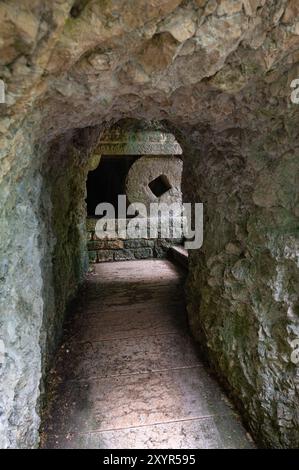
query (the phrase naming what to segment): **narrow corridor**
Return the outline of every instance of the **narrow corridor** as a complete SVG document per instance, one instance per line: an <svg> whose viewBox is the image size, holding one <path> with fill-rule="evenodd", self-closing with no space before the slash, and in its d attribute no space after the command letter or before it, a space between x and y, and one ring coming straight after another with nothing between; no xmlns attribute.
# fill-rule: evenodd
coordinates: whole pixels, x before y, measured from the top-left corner
<svg viewBox="0 0 299 470"><path fill-rule="evenodd" d="M161 260L147 260L97 264L94 274L89 274L86 285L66 323L64 342L57 356L55 368L50 375L49 403L44 418L42 434L42 447L49 448L247 448L253 447L236 414L214 380L200 361L195 344L188 332L183 301L183 272L169 261Z"/></svg>

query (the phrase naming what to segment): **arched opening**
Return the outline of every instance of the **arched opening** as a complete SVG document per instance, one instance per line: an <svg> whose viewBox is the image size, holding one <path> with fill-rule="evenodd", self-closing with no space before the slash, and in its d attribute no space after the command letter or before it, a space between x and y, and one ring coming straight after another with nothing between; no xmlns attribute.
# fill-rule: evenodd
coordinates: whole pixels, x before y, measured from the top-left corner
<svg viewBox="0 0 299 470"><path fill-rule="evenodd" d="M184 245L183 222L179 220L175 227L171 204L178 204L178 210L182 210L182 198L181 185L183 162L181 148L172 134L150 129L150 123L142 124L132 120L128 120L124 123L120 123L102 137L95 151L96 156L101 151L109 154L99 156L98 166L90 171L87 178L87 232L89 259L92 264L106 261L159 258L166 258L175 246ZM110 228L100 234L96 231L102 216ZM106 215L110 205L112 215ZM125 227L121 230L121 223L125 223ZM136 234L132 233L134 227ZM140 217L140 225L137 224Z"/></svg>

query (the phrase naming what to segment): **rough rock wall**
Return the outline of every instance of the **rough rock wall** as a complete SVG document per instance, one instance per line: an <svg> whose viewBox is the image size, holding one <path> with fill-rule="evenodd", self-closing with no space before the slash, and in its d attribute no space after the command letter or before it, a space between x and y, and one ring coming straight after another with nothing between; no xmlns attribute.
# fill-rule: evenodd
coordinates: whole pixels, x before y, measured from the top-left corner
<svg viewBox="0 0 299 470"><path fill-rule="evenodd" d="M38 398L41 375L40 333L43 316L43 281L40 261L46 249L46 234L44 226L39 215L39 201L41 197L42 179L35 161L29 161L34 152L32 144L25 139L21 132L18 132L9 150L11 156L17 156L17 168L12 168L10 175L1 182L0 191L1 204L0 245L1 258L0 263L0 311L0 328L5 354L0 369L0 447L10 447L12 443L20 447L24 445L33 446L38 442L39 417L36 408Z"/></svg>
<svg viewBox="0 0 299 470"><path fill-rule="evenodd" d="M43 217L47 220L48 240L52 240L51 246L48 251L49 258L43 259L44 293L47 297L44 309L44 319L41 333L45 339L42 348L44 358L43 365L45 370L56 348L62 332L62 328L65 312L68 304L75 294L79 283L83 281L84 275L88 268L88 258L86 246L86 228L85 224L86 216L86 184L87 174L93 163L91 155L100 133L99 129L95 127L68 133L51 144L44 157L42 167L42 171L44 179L43 193L47 195L47 199L44 204L44 210Z"/></svg>
<svg viewBox="0 0 299 470"><path fill-rule="evenodd" d="M298 338L299 272L299 233L298 229L299 179L299 151L290 148L282 124L281 133L271 130L256 140L244 135L241 130L227 131L211 140L211 133L203 129L198 142L197 129L185 171L185 197L195 201L200 200L204 202L204 242L201 250L189 253L189 276L186 288L189 315L192 331L227 389L242 412L245 421L260 444L272 447L297 447L299 440L299 368L291 360L293 350L292 341Z"/></svg>
<svg viewBox="0 0 299 470"><path fill-rule="evenodd" d="M51 217L74 218L78 227L81 209L78 203L78 216L62 208L59 212L59 182L74 181L73 192L83 195L82 179L70 178L77 157L65 144L65 165L57 160L51 174L51 154L48 150L56 139L67 142L74 129L113 123L122 118L165 120L186 135L185 155L186 195L205 203L205 240L202 252L192 254L188 295L190 317L195 335L208 345L206 350L218 371L242 406L255 435L266 445L279 446L298 445L295 376L296 370L289 360L291 338L298 336L297 233L292 227L298 223L296 139L299 107L290 103L290 80L299 76L298 0L142 0L135 2L123 0L92 1L66 0L20 2L12 0L0 3L0 77L6 84L6 104L0 104L1 280L1 335L5 339L6 355L1 370L1 447L30 447L38 444L38 401L48 329L55 323L53 305L65 305L57 296L54 279L65 282L61 294L64 299L68 281L72 292L77 275L67 274L64 281L63 270L77 263L71 260L65 233L69 225ZM83 260L78 232L76 228L70 237L78 247L78 257ZM65 249L57 249L55 231ZM225 206L227 217L220 209Z"/></svg>

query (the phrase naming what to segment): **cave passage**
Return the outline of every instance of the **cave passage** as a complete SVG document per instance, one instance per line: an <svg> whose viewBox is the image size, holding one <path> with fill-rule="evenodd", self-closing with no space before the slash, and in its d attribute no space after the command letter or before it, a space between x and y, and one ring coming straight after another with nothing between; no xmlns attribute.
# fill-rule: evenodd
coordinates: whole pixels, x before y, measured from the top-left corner
<svg viewBox="0 0 299 470"><path fill-rule="evenodd" d="M90 267L94 270L73 309L74 323L67 323L65 344L55 365L59 393L51 406L58 418L45 420L45 444L91 446L126 445L115 433L131 437L127 445L148 445L149 428L162 430L151 438L152 445L241 446L244 434L219 395L219 391L198 363L188 362L191 343L182 325L174 329L174 318L184 311L167 307L184 282L180 280L172 293L168 252L176 249L176 261L183 254L182 237L162 237L121 239L110 229L110 240L98 237L96 228L102 221L93 212L98 201L93 192L86 221L86 178L108 156L112 157L101 173L102 182L92 191L110 190L99 196L108 202L123 192L124 173L127 200L132 204L127 226L135 225L134 202L149 204L178 202L203 205L203 246L188 250L188 274L184 288L190 331L205 359L226 389L258 447L264 448L299 449L299 102L299 0L84 0L24 1L0 1L0 430L0 449L39 447L41 413L47 398L47 378L61 340L66 311ZM126 156L138 157L129 169L125 168ZM82 329L74 327L82 316ZM112 164L114 155L125 157ZM232 426L219 416L228 416ZM109 222L115 218L107 209ZM186 339L169 343L173 337Z"/></svg>
<svg viewBox="0 0 299 470"><path fill-rule="evenodd" d="M201 361L194 341L189 333L185 311L183 285L186 272L168 260L153 260L129 261L97 264L93 273L88 275L86 282L69 313L65 326L65 336L50 377L49 403L44 418L42 436L42 447L49 448L252 448L253 446L228 400Z"/></svg>

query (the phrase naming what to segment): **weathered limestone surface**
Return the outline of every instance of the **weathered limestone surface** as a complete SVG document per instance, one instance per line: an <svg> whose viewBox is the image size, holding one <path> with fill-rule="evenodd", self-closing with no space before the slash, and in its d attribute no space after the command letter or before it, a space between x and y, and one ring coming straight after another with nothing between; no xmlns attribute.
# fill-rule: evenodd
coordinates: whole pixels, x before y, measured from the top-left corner
<svg viewBox="0 0 299 470"><path fill-rule="evenodd" d="M104 131L119 120L131 118L163 122L164 129L173 132L184 149L184 197L205 204L205 241L201 251L192 254L187 292L188 308L194 334L200 341L208 356L243 411L255 437L264 445L278 447L298 446L298 368L290 360L292 340L299 336L298 293L298 106L290 102L290 82L299 76L299 27L298 6L295 0L192 0L88 1L55 0L51 2L11 0L0 4L0 77L6 83L6 104L0 104L0 191L1 209L0 248L1 335L6 349L5 361L0 367L0 447L32 447L38 445L39 410L42 374L57 341L66 303L83 274L86 262L83 208L88 159Z"/></svg>
<svg viewBox="0 0 299 470"><path fill-rule="evenodd" d="M176 203L180 205L182 201L181 184L183 164L182 160L178 157L160 156L152 157L144 156L134 162L129 171L126 180L126 194L129 201L132 205L142 203L149 211L151 203L171 204ZM157 195L151 190L150 183L161 176L166 177L167 187L165 185L165 192Z"/></svg>
<svg viewBox="0 0 299 470"><path fill-rule="evenodd" d="M205 135L204 130L201 135L206 150L199 169L197 152L189 161L186 177L185 197L205 201L204 245L199 252L189 251L189 265L190 273L187 285L188 307L192 330L225 384L231 392L259 442L273 447L298 446L299 438L298 413L298 392L299 382L298 367L291 362L292 340L298 337L298 295L299 291L298 252L299 245L298 220L299 185L298 151L289 150L286 141L279 142L281 137L274 132L256 139L253 152L246 147L246 140L239 131L232 135L230 131L223 134L223 151L211 143L211 135ZM200 285L200 296L197 290Z"/></svg>

